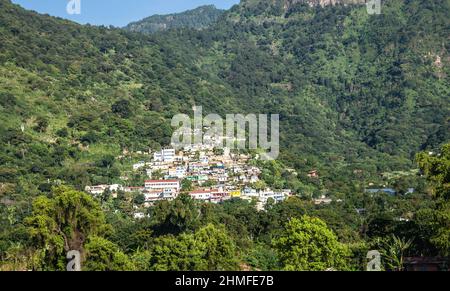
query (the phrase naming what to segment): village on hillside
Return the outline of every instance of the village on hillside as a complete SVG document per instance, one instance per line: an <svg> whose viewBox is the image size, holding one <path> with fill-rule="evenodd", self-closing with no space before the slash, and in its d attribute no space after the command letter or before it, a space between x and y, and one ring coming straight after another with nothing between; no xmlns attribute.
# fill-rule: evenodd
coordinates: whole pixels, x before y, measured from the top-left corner
<svg viewBox="0 0 450 291"><path fill-rule="evenodd" d="M249 155L232 153L228 148L218 150L206 145L194 145L186 147L179 151L171 148L166 148L153 153L153 157L146 161L140 161L132 166L134 172L145 170L148 178L143 185L125 186L119 184L107 185L87 186L85 191L94 195L100 195L109 190L115 198L119 191L144 194L145 199L144 206L148 207L161 200L172 200L182 193L188 194L195 200L214 203L219 203L232 198L237 198L256 201L257 210L263 210L269 199L275 203L283 201L294 193L289 189L276 190L268 188L258 189L252 186L260 181L261 169L248 163L253 158Z"/></svg>

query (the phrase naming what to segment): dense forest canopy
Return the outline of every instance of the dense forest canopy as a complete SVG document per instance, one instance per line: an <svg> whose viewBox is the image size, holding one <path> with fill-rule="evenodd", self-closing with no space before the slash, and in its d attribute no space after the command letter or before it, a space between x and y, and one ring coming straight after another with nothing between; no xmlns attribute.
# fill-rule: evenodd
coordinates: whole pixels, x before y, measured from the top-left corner
<svg viewBox="0 0 450 291"><path fill-rule="evenodd" d="M198 22L202 13L168 24L172 29L148 34L145 26L123 29L83 25L25 10L7 0L0 0L0 258L7 268L63 269L65 245L73 235L84 235L83 253L92 259L86 269L206 270L241 269L244 264L256 269L317 269L330 265L343 269L361 269L365 251L372 247L384 249L410 241L410 255L448 255L448 156L450 93L449 67L450 1L384 0L381 15L368 15L365 5L312 5L307 1L285 1L247 0L225 12L209 9L207 23ZM138 223L132 218L133 197L96 199L81 192L87 185L119 183L122 172L135 160L116 160L125 150L132 152L154 150L169 145L173 129L170 125L171 118L178 113L191 114L194 105L202 105L206 113L280 113L281 156L277 161L261 164L264 182L273 187L293 189L298 196L259 213L249 202L235 200L219 205L202 205L185 197L150 208L150 217ZM310 233L315 237L327 237L331 246L317 244L311 247L332 249L333 256L322 257L313 267L302 260L288 260L294 250L287 242L298 232ZM70 197L77 197L87 212L102 213L95 217L79 217L84 221L96 221L95 229L79 229L57 217ZM369 185L415 189L416 193L408 196L367 196L364 191ZM328 206L315 206L310 199L324 195L343 200ZM320 179L310 179L307 175L310 170L319 170ZM52 233L53 226L64 227L64 233ZM400 268L393 257L387 269ZM111 254L109 262L101 261L103 253ZM204 252L212 247L215 259ZM354 209L366 209L363 216ZM213 240L221 240L223 245L215 245ZM202 238L193 244L193 236ZM130 184L140 181L138 176Z"/></svg>

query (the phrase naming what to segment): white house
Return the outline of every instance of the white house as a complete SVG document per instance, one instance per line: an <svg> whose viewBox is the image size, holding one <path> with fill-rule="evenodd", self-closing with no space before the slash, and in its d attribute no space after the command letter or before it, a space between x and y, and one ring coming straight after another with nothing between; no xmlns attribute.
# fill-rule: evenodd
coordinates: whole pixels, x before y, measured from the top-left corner
<svg viewBox="0 0 450 291"><path fill-rule="evenodd" d="M287 197L287 195L285 192L273 191L269 189L264 190L266 191L260 191L260 198L259 200L265 204L267 203L268 199L272 198L276 203L284 201Z"/></svg>
<svg viewBox="0 0 450 291"><path fill-rule="evenodd" d="M243 190L243 196L254 197L258 197L259 195L258 191L252 188L248 188L248 187Z"/></svg>
<svg viewBox="0 0 450 291"><path fill-rule="evenodd" d="M87 186L85 187L85 191L94 195L104 194L103 193L110 187L107 185L98 185L96 186Z"/></svg>
<svg viewBox="0 0 450 291"><path fill-rule="evenodd" d="M137 219L142 219L146 217L146 215L142 212L138 212L134 213L134 218Z"/></svg>
<svg viewBox="0 0 450 291"><path fill-rule="evenodd" d="M226 173L222 175L218 175L218 181L221 182L227 182L228 180L228 174Z"/></svg>
<svg viewBox="0 0 450 291"><path fill-rule="evenodd" d="M205 201L206 200L210 200L212 195L210 190L195 190L197 191L192 191L188 194L195 200L201 200Z"/></svg>
<svg viewBox="0 0 450 291"><path fill-rule="evenodd" d="M173 162L175 159L175 149L164 149L159 152L155 152L154 155L154 161L165 162Z"/></svg>
<svg viewBox="0 0 450 291"><path fill-rule="evenodd" d="M111 191L112 192L116 192L122 190L123 190L123 186L118 184L114 184L112 185L103 185L91 186L87 186L85 187L85 191L91 194L96 195L102 194L107 190Z"/></svg>
<svg viewBox="0 0 450 291"><path fill-rule="evenodd" d="M159 171L168 171L169 167L170 166L166 164L162 164L158 162L159 163L152 163L150 166L150 170L154 172Z"/></svg>
<svg viewBox="0 0 450 291"><path fill-rule="evenodd" d="M333 200L330 198L328 198L324 195L323 194L320 198L316 199L313 200L315 205L328 204L330 204Z"/></svg>
<svg viewBox="0 0 450 291"><path fill-rule="evenodd" d="M168 176L170 177L174 177L180 179L184 178L186 175L186 171L187 171L186 167L181 166L177 166L179 167L169 168L168 172Z"/></svg>
<svg viewBox="0 0 450 291"><path fill-rule="evenodd" d="M145 188L148 190L156 190L158 189L176 191L174 192L179 192L180 188L180 181L178 180L149 180L145 181Z"/></svg>

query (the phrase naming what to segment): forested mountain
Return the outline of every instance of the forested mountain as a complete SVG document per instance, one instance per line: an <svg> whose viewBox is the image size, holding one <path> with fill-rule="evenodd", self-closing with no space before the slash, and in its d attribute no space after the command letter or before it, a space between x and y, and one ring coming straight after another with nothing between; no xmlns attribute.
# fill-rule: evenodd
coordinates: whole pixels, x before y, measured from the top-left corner
<svg viewBox="0 0 450 291"><path fill-rule="evenodd" d="M369 164L384 169L389 164L399 167L407 164L418 150L436 147L448 138L449 94L448 63L449 1L386 1L383 5L381 15L368 15L365 5L333 5L322 7L313 1L243 1L241 5L235 6L211 29L199 32L180 31L159 36L174 47L181 40L185 44L181 53L196 61L198 68L230 86L234 96L241 100L241 109L262 112L280 112L282 119L284 149L293 155L285 158L299 167L306 161L314 161L318 156L320 161L355 166L360 158L376 157L370 162L363 162L356 167L364 167Z"/></svg>
<svg viewBox="0 0 450 291"><path fill-rule="evenodd" d="M85 26L26 11L2 0L1 62L2 66L2 130L9 133L3 134L5 166L13 162L17 171L17 165L31 165L29 158L34 159L35 150L24 145L38 140L47 155L56 150L79 151L79 145L89 145L89 150L82 150L84 156L96 153L118 154L124 147L139 150L168 144L171 135L170 118L177 112L190 113L193 105L204 105L206 112L227 113L279 113L281 118L282 161L302 171L315 167L327 172L327 165L333 168L332 177L339 171L350 172L361 167L373 174L378 171L406 169L415 153L424 148L436 148L448 138L449 83L448 66L448 1L387 1L381 15L368 15L364 6L311 6L303 1L284 7L285 1L246 1L234 7L212 28L201 31L185 29L148 36L108 28ZM86 168L88 159L80 162L73 152L52 167L57 171L64 165L82 164ZM47 173L49 165L37 164L40 173ZM28 154L16 154L20 144ZM51 162L41 152L37 158ZM13 138L19 138L18 144L11 143ZM116 112L120 107L125 112Z"/></svg>
<svg viewBox="0 0 450 291"><path fill-rule="evenodd" d="M192 10L184 11L186 12L164 15L154 15L139 21L131 23L125 27L126 30L145 33L153 33L159 31L164 31L170 29L183 28L204 29L215 23L224 12L224 10L218 9L213 5L205 5Z"/></svg>
<svg viewBox="0 0 450 291"><path fill-rule="evenodd" d="M271 244L272 239L280 236L282 227L290 217L301 217L286 227L294 230L311 225L323 226L322 222L308 219L304 214L320 217L335 231L339 240L365 249L370 240L394 234L414 237L417 220L398 225L397 216L413 217L417 209L424 205L434 210L437 202L431 199L423 177L416 174L415 154L423 150L436 151L449 140L450 82L449 68L450 4L449 0L384 0L381 15L368 15L365 5L350 5L350 1L247 0L223 13L209 6L169 18L153 17L121 29L83 25L25 10L7 0L0 0L0 257L5 258L16 246L13 242L20 241L20 254L26 257L29 249L36 248L26 228L25 217L39 218L47 208L61 210L58 205L73 196L86 202L90 211L101 212L91 199L64 187L51 191L53 186L65 185L82 191L86 185L119 183L122 172L133 162L116 160L125 151L146 151L168 145L173 131L169 122L176 113L192 114L192 105L203 105L205 113L267 113L280 114L281 155L279 160L264 165L263 178L270 187L294 189L299 198L277 206L267 213L258 213L244 202L231 202L223 206L197 206L193 201L182 200L160 205L149 224L135 224L127 215L127 201L100 204L103 215L96 223L101 228L106 221L114 226L116 232L101 234L116 244L111 249L123 256L144 256L163 250L147 249L142 253L135 253L156 240L159 244L176 245L181 249L191 245L194 233L207 241L209 232L223 238L223 228L209 225L226 224L226 232L231 234L227 250L240 255L235 261L224 261L220 268L236 269L238 260L257 268L269 269L288 268L279 264ZM416 198L367 198L363 193L369 184L421 188ZM415 241L414 254L437 254L445 239L440 239L438 247L429 241L436 222L427 221L419 228L430 232ZM326 208L312 206L310 199L322 195L344 199L344 203ZM446 169L424 161L421 168L434 168L427 175L436 188L435 176ZM180 225L181 232L162 232L170 237L160 237L156 230L171 223ZM61 249L48 263L51 269L61 269ZM111 245L100 237L92 237L91 250ZM31 204L39 194L55 200L38 200L33 213ZM314 169L319 171L321 179L309 179L307 173ZM133 31L155 32L161 24L168 29L147 35ZM166 268L153 261L143 269ZM355 210L365 208L368 214L361 220ZM189 266L177 266L181 269L202 269L206 265ZM449 191L441 180L437 191ZM195 213L202 213L201 217L186 223ZM385 178L399 174L401 179L394 181ZM361 262L354 262L353 269L361 267ZM188 229L190 234L177 236ZM132 186L138 179L127 181ZM282 239L276 244L283 248Z"/></svg>
<svg viewBox="0 0 450 291"><path fill-rule="evenodd" d="M357 134L357 139L380 151L398 156L406 156L425 146L428 138L448 126L448 54L449 10L448 1L386 1L379 16L367 14L365 6L312 6L302 3L311 1L244 1L243 5L234 7L223 21L214 28L215 33L211 42L213 54L219 50L219 55L229 56L229 67L226 71L216 66L216 73L240 92L245 92L261 100L254 103L271 108L265 100L285 100L282 112L287 116L295 115L303 107L320 105L322 113L328 110L336 115L326 118L336 126L333 132L346 131ZM300 105L306 102L307 96L311 96L313 104ZM302 124L312 123L305 120ZM201 48L207 47L203 42Z"/></svg>

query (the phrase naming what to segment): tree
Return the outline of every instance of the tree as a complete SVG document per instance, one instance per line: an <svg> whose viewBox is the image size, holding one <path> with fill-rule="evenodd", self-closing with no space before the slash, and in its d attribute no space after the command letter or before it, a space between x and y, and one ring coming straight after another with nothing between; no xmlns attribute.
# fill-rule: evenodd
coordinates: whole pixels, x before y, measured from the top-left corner
<svg viewBox="0 0 450 291"><path fill-rule="evenodd" d="M411 246L412 240L406 240L398 237L393 234L388 240L383 243L382 250L383 260L386 264L387 269L395 271L403 271L404 267L404 257L405 253L409 248Z"/></svg>
<svg viewBox="0 0 450 291"><path fill-rule="evenodd" d="M236 248L233 241L223 226L217 226L209 223L208 225L200 229L195 235L198 245L203 252L202 257L205 262L206 270L213 271L237 270L238 266L238 261L236 255Z"/></svg>
<svg viewBox="0 0 450 291"><path fill-rule="evenodd" d="M131 106L130 101L126 100L121 100L114 103L111 108L112 112L117 114L121 117L125 119L125 118L129 118L132 114Z"/></svg>
<svg viewBox="0 0 450 291"><path fill-rule="evenodd" d="M419 210L416 215L416 222L421 230L423 235L427 237L431 244L435 246L441 255L446 256L450 255L450 144L446 144L441 148L441 153L437 155L431 155L424 152L417 154L416 159L422 171L425 175L430 185L433 196L436 202L436 209L427 209Z"/></svg>
<svg viewBox="0 0 450 291"><path fill-rule="evenodd" d="M84 254L84 243L90 236L104 234L109 230L109 226L106 224L104 215L99 205L92 197L85 193L76 191L65 186L61 186L53 189L51 199L44 196L37 197L33 204L33 210L31 216L27 217L25 221L29 228L30 235L34 240L34 246L40 253L42 265L41 269L65 269L65 252L72 250L77 250Z"/></svg>
<svg viewBox="0 0 450 291"><path fill-rule="evenodd" d="M65 128L59 129L56 133L56 135L62 138L68 137L69 135L68 129L64 127Z"/></svg>
<svg viewBox="0 0 450 291"><path fill-rule="evenodd" d="M181 190L185 192L188 192L193 190L193 188L192 181L191 181L188 179L183 179L181 183Z"/></svg>
<svg viewBox="0 0 450 291"><path fill-rule="evenodd" d="M194 271L204 269L204 263L202 259L202 250L198 247L198 243L192 234L181 234L177 237L173 236L174 235L163 236L156 239L150 251L151 255L150 266L151 270L160 271Z"/></svg>
<svg viewBox="0 0 450 291"><path fill-rule="evenodd" d="M133 203L136 205L140 206L140 205L144 204L146 199L144 194L140 193L138 193L138 194L134 196Z"/></svg>
<svg viewBox="0 0 450 291"><path fill-rule="evenodd" d="M279 265L278 258L274 250L265 244L260 243L253 245L249 252L246 256L246 261L256 270L266 271L279 270Z"/></svg>
<svg viewBox="0 0 450 291"><path fill-rule="evenodd" d="M8 92L0 92L0 105L8 109L13 108L17 103L17 97L12 94Z"/></svg>
<svg viewBox="0 0 450 291"><path fill-rule="evenodd" d="M178 234L190 230L192 231L198 228L200 221L200 211L195 202L189 195L181 194L173 201L159 201L150 211L150 215L154 223L155 232L159 234Z"/></svg>
<svg viewBox="0 0 450 291"><path fill-rule="evenodd" d="M224 227L210 224L193 234L184 233L177 236L170 235L157 238L150 251L152 255L150 264L151 270L166 271L212 271L237 270L238 266L238 261L236 255L236 249L234 243L227 233Z"/></svg>
<svg viewBox="0 0 450 291"><path fill-rule="evenodd" d="M90 271L131 271L135 269L133 264L129 257L121 251L117 245L101 237L95 236L91 236L85 246L87 259L85 265L83 266L83 270Z"/></svg>
<svg viewBox="0 0 450 291"><path fill-rule="evenodd" d="M81 137L80 136L80 141L85 144L91 144L97 142L99 140L99 136L93 131L89 131L84 135Z"/></svg>
<svg viewBox="0 0 450 291"><path fill-rule="evenodd" d="M209 188L214 186L217 185L217 181L210 179L212 180L209 180L205 181L202 185L202 187Z"/></svg>
<svg viewBox="0 0 450 291"><path fill-rule="evenodd" d="M157 170L153 172L152 173L152 178L157 180L163 178L164 176L164 174L162 170Z"/></svg>
<svg viewBox="0 0 450 291"><path fill-rule="evenodd" d="M139 247L133 254L131 258L135 267L136 270L143 271L150 271L151 269L151 264L150 266L152 256L149 250L141 250Z"/></svg>
<svg viewBox="0 0 450 291"><path fill-rule="evenodd" d="M49 122L46 118L42 117L38 117L36 121L36 125L32 128L36 131L42 133L46 131L48 127L49 123Z"/></svg>
<svg viewBox="0 0 450 291"><path fill-rule="evenodd" d="M97 162L97 166L102 168L106 168L108 169L112 167L114 165L115 161L115 157L112 155L105 155Z"/></svg>
<svg viewBox="0 0 450 291"><path fill-rule="evenodd" d="M393 185L394 189L399 195L403 195L407 193L412 184L411 178L407 177L401 177L395 181Z"/></svg>
<svg viewBox="0 0 450 291"><path fill-rule="evenodd" d="M298 219L294 218L289 222L286 225L284 234L273 240L273 244L277 252L283 267L285 270L310 271L323 271L332 268L339 270L344 270L348 268L347 259L349 252L345 245L339 243L335 234L329 229L323 221L317 218L312 218L306 215Z"/></svg>
<svg viewBox="0 0 450 291"><path fill-rule="evenodd" d="M266 181L260 180L256 182L251 186L255 189L258 190L262 190L266 188L267 186L268 185L264 182Z"/></svg>
<svg viewBox="0 0 450 291"><path fill-rule="evenodd" d="M112 195L111 191L108 187L100 196L100 199L101 203L105 203L109 201L109 200Z"/></svg>
<svg viewBox="0 0 450 291"><path fill-rule="evenodd" d="M450 143L443 145L440 154L431 155L425 152L420 153L416 156L416 160L419 166L424 174L427 178L432 187L432 192L436 199L440 199L449 200L450 198Z"/></svg>

